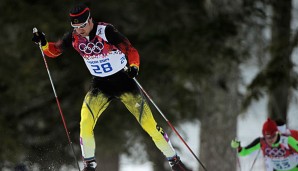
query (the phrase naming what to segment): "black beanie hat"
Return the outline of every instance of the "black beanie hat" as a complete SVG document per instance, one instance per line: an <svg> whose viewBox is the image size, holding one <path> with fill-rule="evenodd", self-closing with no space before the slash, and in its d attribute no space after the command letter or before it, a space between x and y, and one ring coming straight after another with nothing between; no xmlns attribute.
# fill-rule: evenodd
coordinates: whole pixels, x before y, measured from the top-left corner
<svg viewBox="0 0 298 171"><path fill-rule="evenodd" d="M90 17L90 10L86 5L82 4L81 4L79 5L78 5L74 7L70 10L69 15L71 22L71 24L74 24L83 23L87 21L88 17Z"/></svg>

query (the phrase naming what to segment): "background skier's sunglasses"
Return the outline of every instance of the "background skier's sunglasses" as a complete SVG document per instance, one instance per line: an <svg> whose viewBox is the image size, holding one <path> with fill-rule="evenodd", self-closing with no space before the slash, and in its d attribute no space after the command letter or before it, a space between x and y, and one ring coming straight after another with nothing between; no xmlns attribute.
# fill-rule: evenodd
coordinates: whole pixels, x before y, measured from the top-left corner
<svg viewBox="0 0 298 171"><path fill-rule="evenodd" d="M85 28L89 21L90 16L90 12L89 15L87 19L83 24L76 26L71 23L71 26L75 29L80 29Z"/></svg>

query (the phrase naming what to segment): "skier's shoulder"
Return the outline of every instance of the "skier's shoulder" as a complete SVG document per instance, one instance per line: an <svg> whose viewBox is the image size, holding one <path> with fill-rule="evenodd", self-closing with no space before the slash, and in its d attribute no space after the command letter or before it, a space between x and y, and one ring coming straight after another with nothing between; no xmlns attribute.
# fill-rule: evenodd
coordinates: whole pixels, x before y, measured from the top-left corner
<svg viewBox="0 0 298 171"><path fill-rule="evenodd" d="M102 26L112 26L112 24L107 22L95 22L97 25Z"/></svg>
<svg viewBox="0 0 298 171"><path fill-rule="evenodd" d="M96 27L96 35L100 36L102 38L110 43L114 45L116 45L122 42L126 42L125 41L127 38L116 29L111 23L103 22L96 22L97 26Z"/></svg>
<svg viewBox="0 0 298 171"><path fill-rule="evenodd" d="M113 29L111 30L116 30L113 24L106 22L96 22L95 20L94 24L98 27L96 28L103 28L107 30Z"/></svg>
<svg viewBox="0 0 298 171"><path fill-rule="evenodd" d="M250 144L245 147L247 149L252 148L258 145L261 145L262 141L262 138L260 137L258 137L254 139Z"/></svg>
<svg viewBox="0 0 298 171"><path fill-rule="evenodd" d="M111 24L106 22L98 22L94 21L94 27L96 28L94 28L96 31L96 35L97 35L104 39L105 40L107 40L106 36L108 36L108 38L111 33L111 30L115 29L113 28L115 27Z"/></svg>
<svg viewBox="0 0 298 171"><path fill-rule="evenodd" d="M61 40L62 40L62 48L65 49L69 47L71 47L71 46L73 39L74 35L74 31L67 31L69 32L65 32Z"/></svg>
<svg viewBox="0 0 298 171"><path fill-rule="evenodd" d="M297 130L289 129L288 130L287 134L281 134L281 137L284 139L290 139L288 138L292 139L292 138L296 140L297 142L298 140L298 131Z"/></svg>
<svg viewBox="0 0 298 171"><path fill-rule="evenodd" d="M111 29L115 29L115 28L111 23L103 22L94 22L94 23L96 26L97 30L101 30L105 32L107 32L105 31Z"/></svg>
<svg viewBox="0 0 298 171"><path fill-rule="evenodd" d="M74 33L76 32L73 31L69 31L65 32L62 38L62 40L72 39L70 38L72 38Z"/></svg>
<svg viewBox="0 0 298 171"><path fill-rule="evenodd" d="M297 140L298 140L298 130L296 130L290 129L291 136Z"/></svg>

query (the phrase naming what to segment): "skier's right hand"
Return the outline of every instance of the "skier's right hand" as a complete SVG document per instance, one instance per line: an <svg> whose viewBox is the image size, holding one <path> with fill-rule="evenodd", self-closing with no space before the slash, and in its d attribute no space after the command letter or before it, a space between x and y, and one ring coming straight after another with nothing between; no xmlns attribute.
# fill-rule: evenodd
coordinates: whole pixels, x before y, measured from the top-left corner
<svg viewBox="0 0 298 171"><path fill-rule="evenodd" d="M37 44L41 43L42 46L45 46L47 43L47 39L46 41L45 34L43 33L44 32L38 31L34 33L33 32L33 36L32 41L36 43Z"/></svg>
<svg viewBox="0 0 298 171"><path fill-rule="evenodd" d="M128 71L127 72L129 77L132 78L136 77L138 75L139 67L135 65L131 65L128 69Z"/></svg>
<svg viewBox="0 0 298 171"><path fill-rule="evenodd" d="M240 147L240 141L236 139L235 139L231 141L231 147L235 149Z"/></svg>

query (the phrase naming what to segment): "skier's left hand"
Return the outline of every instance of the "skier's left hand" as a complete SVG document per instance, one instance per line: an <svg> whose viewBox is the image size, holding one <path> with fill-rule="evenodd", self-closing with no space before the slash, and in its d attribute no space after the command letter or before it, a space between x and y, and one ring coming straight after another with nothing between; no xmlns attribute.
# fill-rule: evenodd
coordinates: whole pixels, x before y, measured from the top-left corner
<svg viewBox="0 0 298 171"><path fill-rule="evenodd" d="M127 72L129 77L132 78L136 77L138 75L139 67L135 65L131 65L128 69L128 71Z"/></svg>

